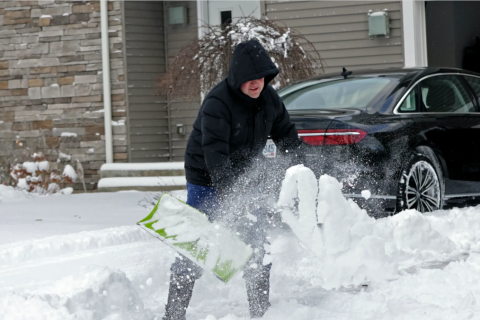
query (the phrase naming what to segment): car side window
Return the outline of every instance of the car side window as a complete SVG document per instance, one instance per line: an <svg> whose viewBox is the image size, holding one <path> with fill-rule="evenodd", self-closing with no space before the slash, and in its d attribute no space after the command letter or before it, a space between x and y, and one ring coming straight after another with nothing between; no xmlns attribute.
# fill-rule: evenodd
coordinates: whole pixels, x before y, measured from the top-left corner
<svg viewBox="0 0 480 320"><path fill-rule="evenodd" d="M477 98L480 104L480 78L471 76L463 76L470 85L476 94Z"/></svg>
<svg viewBox="0 0 480 320"><path fill-rule="evenodd" d="M407 97L404 100L400 106L399 110L403 113L404 111L405 113L412 112L418 112L418 110L416 100L416 96L417 96L415 88L412 90L411 90Z"/></svg>
<svg viewBox="0 0 480 320"><path fill-rule="evenodd" d="M440 76L434 76L420 82L419 89L421 97L420 102L423 106L425 112L446 113L464 113L475 112L475 108L466 89L462 84L457 76L449 75L444 75Z"/></svg>

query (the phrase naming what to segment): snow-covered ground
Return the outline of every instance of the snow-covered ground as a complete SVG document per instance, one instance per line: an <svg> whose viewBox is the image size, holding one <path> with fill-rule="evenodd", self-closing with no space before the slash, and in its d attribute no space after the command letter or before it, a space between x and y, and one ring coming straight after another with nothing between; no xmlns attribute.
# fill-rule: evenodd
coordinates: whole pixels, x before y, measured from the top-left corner
<svg viewBox="0 0 480 320"><path fill-rule="evenodd" d="M278 226L270 231L269 261L273 262L271 281L271 307L263 318L267 320L314 319L480 319L480 207L446 210L423 215L413 210L380 220L371 219L351 201L342 197L337 181L324 175L319 182L304 169L297 167L288 172L279 204L284 207L283 218L292 227ZM0 186L0 320L21 319L95 319L118 320L122 319L161 320L168 292L169 268L175 257L172 250L135 225L151 211L148 200L153 195L139 192L129 192L43 196L32 196L5 186ZM225 285L211 274L205 274L196 284L187 320L229 320L248 319L248 308L243 279L239 275ZM185 201L185 190L173 194ZM291 201L297 194L300 201L298 208ZM312 227L316 222L322 223L322 228Z"/></svg>

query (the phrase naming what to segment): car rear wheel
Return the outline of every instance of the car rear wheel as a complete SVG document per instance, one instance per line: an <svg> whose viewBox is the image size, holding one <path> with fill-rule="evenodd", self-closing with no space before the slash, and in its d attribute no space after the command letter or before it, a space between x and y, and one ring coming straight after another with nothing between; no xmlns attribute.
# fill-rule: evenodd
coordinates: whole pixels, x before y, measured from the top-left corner
<svg viewBox="0 0 480 320"><path fill-rule="evenodd" d="M405 167L399 182L397 201L397 212L408 209L415 209L421 213L442 209L444 187L443 176L440 168L434 165L430 159L420 153L412 156Z"/></svg>

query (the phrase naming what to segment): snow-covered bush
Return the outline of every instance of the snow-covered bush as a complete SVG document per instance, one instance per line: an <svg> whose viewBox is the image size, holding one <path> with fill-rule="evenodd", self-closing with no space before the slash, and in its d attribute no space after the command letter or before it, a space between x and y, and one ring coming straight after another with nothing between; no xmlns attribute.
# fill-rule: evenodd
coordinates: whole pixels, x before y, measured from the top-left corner
<svg viewBox="0 0 480 320"><path fill-rule="evenodd" d="M3 181L3 184L13 186L19 189L40 194L52 194L61 191L61 186L69 185L75 182L78 176L78 174L72 166L68 164L64 167L62 171L55 169L50 170L50 162L46 160L42 153L36 153L31 156L33 161L27 161L13 165L10 170L10 179L9 183Z"/></svg>
<svg viewBox="0 0 480 320"><path fill-rule="evenodd" d="M260 42L268 52L270 56L281 72L272 84L277 90L295 81L309 77L323 71L323 61L319 53L312 44L299 32L283 26L271 20L262 20L251 17L244 17L229 25L222 26L208 25L204 26L207 32L201 39L196 39L181 49L179 53L169 63L168 72L163 75L158 83L158 94L164 95L168 93L172 99L183 98L197 98L211 90L218 82L227 76L231 57L234 49L241 42L254 39Z"/></svg>
<svg viewBox="0 0 480 320"><path fill-rule="evenodd" d="M61 151L57 150L48 156L37 150L42 148L38 141L34 143L24 143L19 140L15 142L16 147L9 151L8 156L0 158L0 184L13 187L17 189L40 194L51 194L59 192L65 187L74 183L78 180L83 184L85 190L83 168L78 159L75 164L76 169L73 168L70 156L66 157ZM1 144L2 147L7 144Z"/></svg>

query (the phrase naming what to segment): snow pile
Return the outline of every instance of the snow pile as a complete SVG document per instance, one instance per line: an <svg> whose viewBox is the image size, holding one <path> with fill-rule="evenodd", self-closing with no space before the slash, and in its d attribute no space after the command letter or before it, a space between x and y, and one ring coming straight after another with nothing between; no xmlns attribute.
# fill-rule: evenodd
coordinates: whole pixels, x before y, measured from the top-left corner
<svg viewBox="0 0 480 320"><path fill-rule="evenodd" d="M367 306L378 311L364 319L423 319L427 320L434 319L478 319L480 312L479 294L480 272L480 255L473 253L465 261L451 262L443 269L418 269L415 274L406 274L396 281L379 283L367 291L353 297L352 305Z"/></svg>
<svg viewBox="0 0 480 320"><path fill-rule="evenodd" d="M445 237L447 237L453 241L459 250L480 252L480 223L478 207L461 208L455 208L450 210L438 211L431 213L425 215L432 227Z"/></svg>
<svg viewBox="0 0 480 320"><path fill-rule="evenodd" d="M74 189L71 187L68 187L64 188L53 194L56 195L69 195L73 193Z"/></svg>
<svg viewBox="0 0 480 320"><path fill-rule="evenodd" d="M0 245L0 267L4 266L21 264L28 261L44 259L45 258L94 249L146 240L152 238L136 226L121 227L105 229L98 231L86 231L82 232L43 238L38 240L24 241Z"/></svg>
<svg viewBox="0 0 480 320"><path fill-rule="evenodd" d="M71 155L66 154L61 152L59 152L58 159L57 161L59 162L64 161L70 161L71 159Z"/></svg>
<svg viewBox="0 0 480 320"><path fill-rule="evenodd" d="M125 120L119 120L118 121L114 121L110 122L112 123L112 126L125 126Z"/></svg>
<svg viewBox="0 0 480 320"><path fill-rule="evenodd" d="M62 132L61 135L61 137L68 137L66 138L71 137L77 137L77 133L71 132Z"/></svg>
<svg viewBox="0 0 480 320"><path fill-rule="evenodd" d="M0 184L0 202L19 201L20 201L32 198L33 196L27 192L23 190L18 190L10 186L7 186Z"/></svg>
<svg viewBox="0 0 480 320"><path fill-rule="evenodd" d="M286 223L290 226L297 237L311 250L322 257L322 252L323 242L321 232L317 225L316 210L317 182L314 173L309 169L301 165L287 170L279 198L278 205L283 208L282 217ZM295 203L298 198L298 220L294 213Z"/></svg>
<svg viewBox="0 0 480 320"><path fill-rule="evenodd" d="M317 182L311 170L301 165L288 169L278 203L283 208L282 217L301 241L320 258L319 270L322 281L321 285L327 289L360 285L366 283L397 279L403 270L426 262L451 259L472 248L480 248L480 215L474 209L460 214L455 210L438 214L424 215L414 210L407 210L392 217L376 220L372 218L352 200L345 199L341 192L342 185L334 178L324 175ZM298 198L298 209L294 204ZM319 223L318 228L315 222Z"/></svg>
<svg viewBox="0 0 480 320"><path fill-rule="evenodd" d="M90 319L107 319L111 320L118 319L146 319L151 318L150 314L144 310L143 304L133 286L128 279L124 272L106 267L91 267L84 267L78 272L59 281L52 288L45 290L55 293L13 293L0 304L0 319L14 319L18 320L27 319L45 320Z"/></svg>
<svg viewBox="0 0 480 320"><path fill-rule="evenodd" d="M476 319L480 317L480 207L447 210L421 215L415 211L406 211L394 217L376 220L370 218L352 202L341 196L339 183L326 175L318 181L305 167L294 167L287 172L280 203L290 215L293 230L301 235L308 245L302 246L288 227L270 229L268 250L273 263L270 292L271 307L262 320L318 319L421 320L440 319ZM145 196L138 193L97 193L93 194L78 194L67 197L37 197L32 201L0 202L0 260L0 320L46 319L119 320L161 319L165 312L171 264L175 255L174 251L133 224L145 216L147 209L136 204ZM249 320L245 283L241 276L236 276L226 285L207 272L197 281L186 319L225 320ZM0 186L0 196L12 192L13 188ZM187 191L178 191L175 195L185 201ZM341 286L340 290L325 290ZM366 283L368 287L354 285Z"/></svg>

